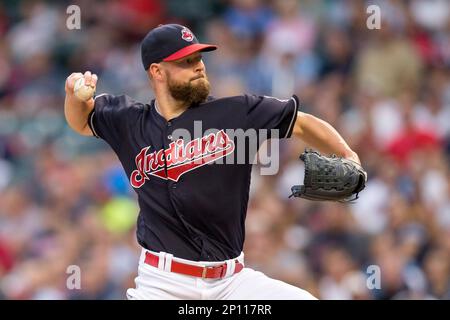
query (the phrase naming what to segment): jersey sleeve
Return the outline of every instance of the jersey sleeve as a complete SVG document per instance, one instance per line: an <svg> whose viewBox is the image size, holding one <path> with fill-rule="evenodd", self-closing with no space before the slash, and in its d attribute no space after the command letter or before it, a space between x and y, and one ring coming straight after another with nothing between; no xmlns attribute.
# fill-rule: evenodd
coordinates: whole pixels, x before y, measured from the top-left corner
<svg viewBox="0 0 450 320"><path fill-rule="evenodd" d="M298 98L295 94L289 99L283 100L268 96L246 95L247 111L247 127L252 128L257 130L261 129L265 129L269 130L274 129L279 130L278 135L279 138L288 138L291 136L299 106Z"/></svg>
<svg viewBox="0 0 450 320"><path fill-rule="evenodd" d="M95 97L94 103L95 101L94 108L88 116L88 124L95 137L101 138L107 142L112 146L119 146L127 135L127 132L133 128L136 123L140 107L142 104L137 102L125 95L116 96L107 94L103 94Z"/></svg>

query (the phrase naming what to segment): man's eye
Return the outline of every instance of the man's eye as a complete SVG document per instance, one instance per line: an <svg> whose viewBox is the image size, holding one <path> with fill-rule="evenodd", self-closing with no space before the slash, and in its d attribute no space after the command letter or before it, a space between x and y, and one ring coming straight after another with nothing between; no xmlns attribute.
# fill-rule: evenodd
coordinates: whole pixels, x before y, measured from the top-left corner
<svg viewBox="0 0 450 320"><path fill-rule="evenodd" d="M191 64L199 62L202 58L200 55L199 57L193 58L189 58L185 61L189 64Z"/></svg>

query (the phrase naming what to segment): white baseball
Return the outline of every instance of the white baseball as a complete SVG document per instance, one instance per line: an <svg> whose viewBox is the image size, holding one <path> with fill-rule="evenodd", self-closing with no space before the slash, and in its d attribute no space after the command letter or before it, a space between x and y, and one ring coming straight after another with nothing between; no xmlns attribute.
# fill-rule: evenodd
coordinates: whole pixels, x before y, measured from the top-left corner
<svg viewBox="0 0 450 320"><path fill-rule="evenodd" d="M74 84L74 95L78 98L83 101L87 101L93 96L95 91L95 87L87 86L85 85L85 81L84 77L80 77L82 78L77 79L75 83Z"/></svg>

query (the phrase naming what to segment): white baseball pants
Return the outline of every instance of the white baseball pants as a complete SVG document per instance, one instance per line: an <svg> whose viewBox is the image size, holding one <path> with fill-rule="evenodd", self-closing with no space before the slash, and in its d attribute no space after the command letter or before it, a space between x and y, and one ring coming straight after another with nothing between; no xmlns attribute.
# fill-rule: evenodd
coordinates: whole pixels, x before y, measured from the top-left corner
<svg viewBox="0 0 450 320"><path fill-rule="evenodd" d="M225 262L196 262L173 257L172 254L151 252L160 256L159 267L154 267L144 263L146 249L143 249L140 258L138 270L138 275L135 280L136 288L127 289L127 298L131 300L143 299L148 300L174 300L178 299L187 300L298 300L316 300L316 298L308 292L278 280L271 279L262 273L246 267L238 273L233 274L235 264L234 259L226 261L228 267L225 276L220 279L207 279L169 272L172 259L179 262L202 266L212 266L224 263ZM235 259L243 263L244 253Z"/></svg>

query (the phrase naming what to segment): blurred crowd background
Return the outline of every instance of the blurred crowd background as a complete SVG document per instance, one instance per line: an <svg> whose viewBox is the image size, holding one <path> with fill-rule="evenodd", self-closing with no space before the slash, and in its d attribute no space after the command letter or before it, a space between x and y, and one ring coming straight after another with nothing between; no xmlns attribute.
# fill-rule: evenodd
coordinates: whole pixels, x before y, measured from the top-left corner
<svg viewBox="0 0 450 320"><path fill-rule="evenodd" d="M370 177L367 186L355 204L318 203L288 198L290 187L302 179L303 166L297 158L305 146L294 138L281 143L281 170L276 176L262 176L254 169L247 222L246 264L276 278L308 290L321 299L450 299L450 289L450 0L375 1L349 0L197 0L21 1L5 0L0 2L0 299L124 299L126 289L134 286L139 250L135 239L136 199L115 155L102 140L78 136L70 129L64 119L64 82L69 73L89 70L99 75L98 93L126 94L138 100L148 101L153 97L140 59L139 42L148 30L162 23L180 23L189 26L201 41L219 44L219 50L203 55L215 97L247 93L270 95L286 99L294 93L300 97L302 111L318 116L332 124L358 153ZM81 8L81 30L68 30L66 7L75 3ZM381 10L381 30L369 30L366 24L369 4L379 5ZM69 265L79 266L81 271L81 290L68 290L66 282L71 273ZM375 269L379 266L381 281L379 289L366 286Z"/></svg>

